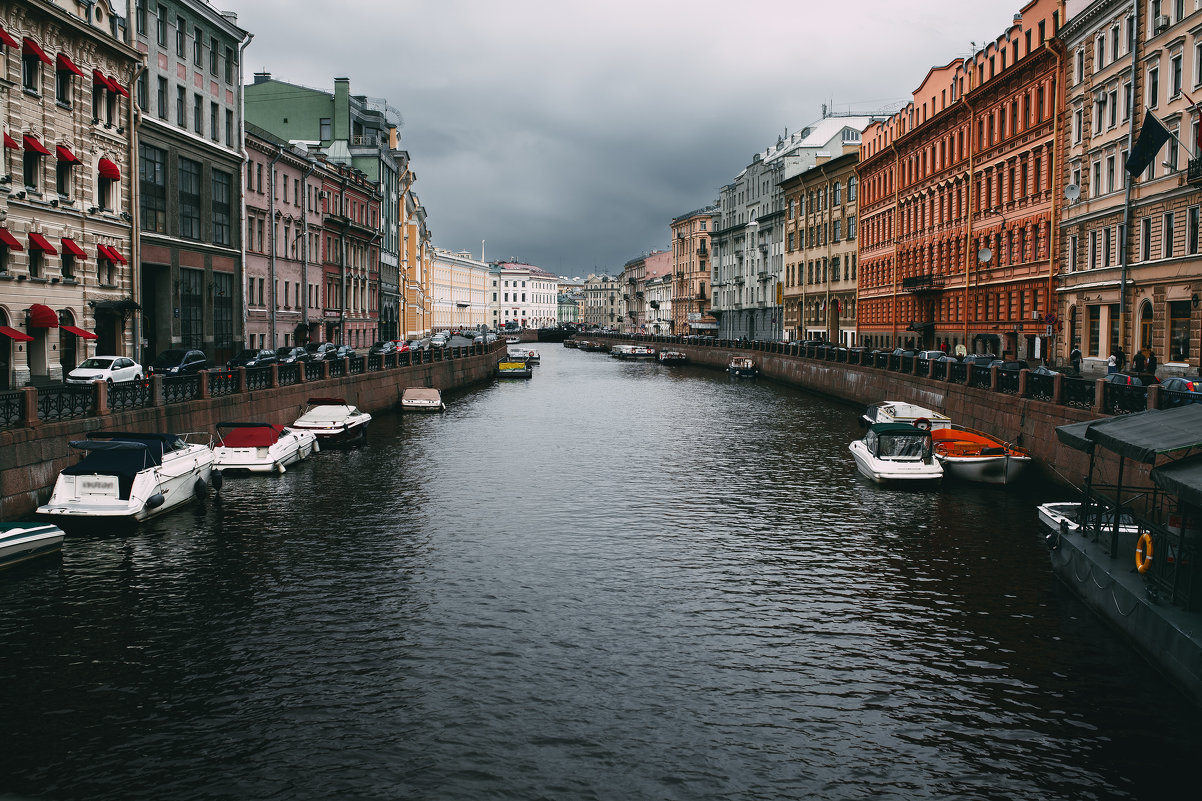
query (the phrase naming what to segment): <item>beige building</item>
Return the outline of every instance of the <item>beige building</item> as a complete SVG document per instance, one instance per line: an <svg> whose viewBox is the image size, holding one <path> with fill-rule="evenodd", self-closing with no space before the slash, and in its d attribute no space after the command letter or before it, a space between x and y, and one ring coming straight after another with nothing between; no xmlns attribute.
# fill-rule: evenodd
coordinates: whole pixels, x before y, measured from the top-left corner
<svg viewBox="0 0 1202 801"><path fill-rule="evenodd" d="M718 321L708 313L710 308L709 279L711 264L711 251L709 243L718 210L716 205L711 205L674 218L671 223L672 249L673 291L672 318L675 332L684 335L694 334L715 335L718 328Z"/></svg>
<svg viewBox="0 0 1202 801"><path fill-rule="evenodd" d="M432 273L432 331L442 331L468 329L478 329L490 321L486 296L489 279L489 264L476 260L467 252L453 252L435 248Z"/></svg>
<svg viewBox="0 0 1202 801"><path fill-rule="evenodd" d="M580 310L581 323L587 327L617 328L626 312L625 302L622 298L622 288L619 279L606 275L590 274L585 281L582 293L583 298Z"/></svg>
<svg viewBox="0 0 1202 801"><path fill-rule="evenodd" d="M818 339L852 346L856 345L857 225L857 177L855 171L859 158L857 149L833 159L819 155L817 166L782 181L785 203L785 246L783 296L785 331L788 338L796 340Z"/></svg>
<svg viewBox="0 0 1202 801"><path fill-rule="evenodd" d="M400 264L399 275L401 302L401 338L412 339L427 335L432 332L433 292L432 284L433 250L430 231L427 225L426 212L413 188L416 178L406 154L404 161L406 168L400 179L401 189L399 221L400 231Z"/></svg>
<svg viewBox="0 0 1202 801"><path fill-rule="evenodd" d="M64 373L95 353L136 356L138 296L137 279L131 266L137 262L131 224L137 201L133 171L133 113L130 95L139 54L125 43L127 31L108 0L86 3L60 2L12 3L0 7L0 60L0 114L4 130L3 164L0 181L0 389L61 380Z"/></svg>
<svg viewBox="0 0 1202 801"><path fill-rule="evenodd" d="M1065 205L1061 215L1062 252L1058 288L1061 323L1065 332L1057 350L1062 359L1076 343L1087 360L1101 362L1121 346L1130 359L1138 349L1150 350L1169 371L1198 373L1201 318L1198 299L1202 291L1199 227L1200 206L1197 183L1202 183L1202 161L1190 163L1187 147L1196 148L1198 122L1189 95L1202 100L1202 13L1194 2L1154 2L1150 0L1079 0L1068 3L1068 21L1060 33L1066 50L1066 103L1061 129L1064 154ZM1170 138L1142 174L1133 179L1125 169L1128 152L1150 113L1182 142Z"/></svg>

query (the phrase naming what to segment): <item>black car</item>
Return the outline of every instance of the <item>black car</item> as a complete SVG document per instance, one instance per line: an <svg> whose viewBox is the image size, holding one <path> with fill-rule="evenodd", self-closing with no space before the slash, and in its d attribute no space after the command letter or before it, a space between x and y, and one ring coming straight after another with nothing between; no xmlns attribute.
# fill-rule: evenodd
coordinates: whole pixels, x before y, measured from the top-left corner
<svg viewBox="0 0 1202 801"><path fill-rule="evenodd" d="M268 349L245 349L227 362L227 368L245 367L250 368L262 367L277 363L278 359L275 351Z"/></svg>
<svg viewBox="0 0 1202 801"><path fill-rule="evenodd" d="M1117 372L1108 374L1103 377L1106 382L1123 386L1146 387L1160 382L1154 375L1147 373L1133 373Z"/></svg>
<svg viewBox="0 0 1202 801"><path fill-rule="evenodd" d="M339 345L334 348L326 351L325 359L334 360L352 357L356 355L353 347L346 345Z"/></svg>
<svg viewBox="0 0 1202 801"><path fill-rule="evenodd" d="M335 350L337 346L330 342L324 342L322 343L307 343L306 348L313 361L319 361L328 358L327 354L331 351Z"/></svg>
<svg viewBox="0 0 1202 801"><path fill-rule="evenodd" d="M994 361L999 361L999 357L994 354L967 354L962 361L966 364L973 364L982 367L989 367Z"/></svg>
<svg viewBox="0 0 1202 801"><path fill-rule="evenodd" d="M279 364L288 364L296 362L312 361L312 357L304 347L296 346L281 346L276 351L277 358Z"/></svg>
<svg viewBox="0 0 1202 801"><path fill-rule="evenodd" d="M204 352L196 349L169 349L160 353L158 357L147 368L147 374L176 375L194 374L208 366L208 361Z"/></svg>
<svg viewBox="0 0 1202 801"><path fill-rule="evenodd" d="M1023 360L1009 360L995 359L989 363L989 367L998 366L1000 370L1006 371L1015 372L1025 369L1030 369L1028 363Z"/></svg>
<svg viewBox="0 0 1202 801"><path fill-rule="evenodd" d="M391 340L377 341L369 348L369 355L385 355L397 352L396 342Z"/></svg>
<svg viewBox="0 0 1202 801"><path fill-rule="evenodd" d="M1164 378L1160 383L1162 408L1168 408L1195 403L1202 403L1202 376L1186 377L1178 376Z"/></svg>

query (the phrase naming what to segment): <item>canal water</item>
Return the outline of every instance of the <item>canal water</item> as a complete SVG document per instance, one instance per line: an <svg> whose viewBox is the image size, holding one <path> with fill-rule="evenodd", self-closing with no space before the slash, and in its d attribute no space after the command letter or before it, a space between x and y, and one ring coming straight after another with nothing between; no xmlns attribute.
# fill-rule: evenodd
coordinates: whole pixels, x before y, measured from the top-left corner
<svg viewBox="0 0 1202 801"><path fill-rule="evenodd" d="M0 795L50 799L647 799L921 798L1076 799L1194 797L1202 716L1053 578L1033 508L1055 490L952 487L924 494L883 490L858 478L846 446L857 434L857 408L765 381L736 383L720 372L617 361L548 344L532 381L483 386L452 396L445 416L377 415L366 448L321 454L277 477L231 479L207 507L178 511L128 534L71 536L60 558L0 573Z"/></svg>

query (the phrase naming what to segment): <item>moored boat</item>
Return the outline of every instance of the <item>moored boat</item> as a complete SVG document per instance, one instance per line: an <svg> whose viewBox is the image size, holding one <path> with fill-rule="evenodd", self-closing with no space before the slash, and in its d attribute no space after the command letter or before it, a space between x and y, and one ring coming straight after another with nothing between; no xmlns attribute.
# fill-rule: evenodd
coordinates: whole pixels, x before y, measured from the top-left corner
<svg viewBox="0 0 1202 801"><path fill-rule="evenodd" d="M60 551L65 532L54 524L39 522L12 522L0 524L0 569L12 566L38 557L52 554Z"/></svg>
<svg viewBox="0 0 1202 801"><path fill-rule="evenodd" d="M657 357L660 363L670 365L675 365L687 363L687 356L684 352L664 350L666 351L660 351Z"/></svg>
<svg viewBox="0 0 1202 801"><path fill-rule="evenodd" d="M541 357L535 348L509 348L507 352L509 357L514 361L523 360L529 363L537 363L541 361Z"/></svg>
<svg viewBox="0 0 1202 801"><path fill-rule="evenodd" d="M1019 480L1033 459L1028 451L985 433L957 425L931 429L936 459L942 464L946 477L975 482L994 484L1010 484Z"/></svg>
<svg viewBox="0 0 1202 801"><path fill-rule="evenodd" d="M435 388L417 387L409 387L404 390L401 401L402 411L427 412L441 412L447 408L442 400L440 390Z"/></svg>
<svg viewBox="0 0 1202 801"><path fill-rule="evenodd" d="M351 444L366 439L367 428L372 418L370 414L346 403L345 399L337 398L316 397L310 398L305 412L292 424L291 428L313 432L321 443L331 445Z"/></svg>
<svg viewBox="0 0 1202 801"><path fill-rule="evenodd" d="M563 347L571 349L578 349L580 344L577 340L570 338L563 340Z"/></svg>
<svg viewBox="0 0 1202 801"><path fill-rule="evenodd" d="M497 367L496 374L497 378L523 378L527 379L532 378L533 373L532 369L525 360L511 360L507 358L507 360L499 362Z"/></svg>
<svg viewBox="0 0 1202 801"><path fill-rule="evenodd" d="M877 483L920 487L938 483L943 478L943 468L933 455L931 432L910 424L898 423L877 423L870 426L863 439L853 441L849 446L859 471L867 477Z"/></svg>
<svg viewBox="0 0 1202 801"><path fill-rule="evenodd" d="M214 450L214 469L221 471L230 470L285 473L288 466L302 460L319 449L316 434L311 431L294 429L263 422L219 422L217 428L219 441Z"/></svg>
<svg viewBox="0 0 1202 801"><path fill-rule="evenodd" d="M58 477L49 501L38 508L37 513L67 524L121 520L131 522L146 520L193 500L205 497L209 483L219 484L220 474L213 474L213 450L210 443L190 443L177 434L147 434L131 432L90 432L88 440L70 442L70 446L86 454L79 462L64 469Z"/></svg>
<svg viewBox="0 0 1202 801"><path fill-rule="evenodd" d="M758 372L753 360L749 357L736 356L732 358L728 365L728 371L731 376L738 378L754 378Z"/></svg>
<svg viewBox="0 0 1202 801"><path fill-rule="evenodd" d="M929 429L946 428L952 425L951 418L931 409L902 401L882 401L868 406L866 413L860 417L860 426L869 426L875 423L903 423Z"/></svg>

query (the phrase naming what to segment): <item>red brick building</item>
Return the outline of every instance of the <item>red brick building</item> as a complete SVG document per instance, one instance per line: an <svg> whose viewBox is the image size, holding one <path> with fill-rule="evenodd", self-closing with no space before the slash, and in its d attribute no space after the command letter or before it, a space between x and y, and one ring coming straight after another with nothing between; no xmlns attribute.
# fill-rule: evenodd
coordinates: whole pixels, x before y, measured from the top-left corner
<svg viewBox="0 0 1202 801"><path fill-rule="evenodd" d="M1055 307L1053 298L1056 251L1056 205L1061 175L1055 167L1062 53L1055 38L1063 13L1057 0L1032 0L1015 15L1013 24L973 56L931 69L905 108L884 122L872 124L864 131L860 165L860 270L858 292L858 326L861 343L868 346L965 347L969 351L1027 358L1047 354L1046 317Z"/></svg>

